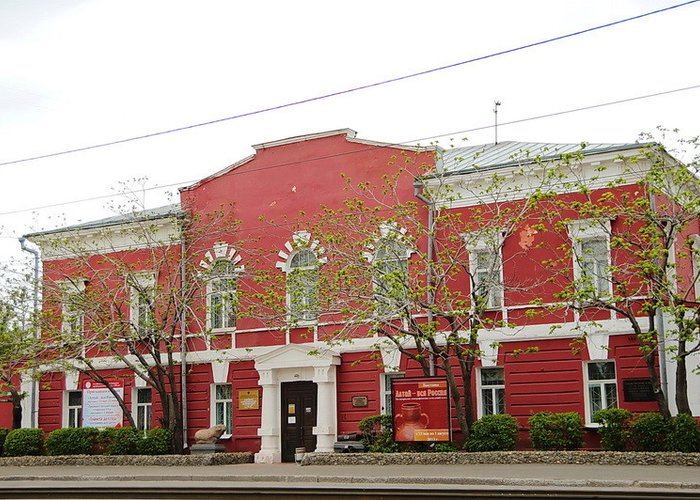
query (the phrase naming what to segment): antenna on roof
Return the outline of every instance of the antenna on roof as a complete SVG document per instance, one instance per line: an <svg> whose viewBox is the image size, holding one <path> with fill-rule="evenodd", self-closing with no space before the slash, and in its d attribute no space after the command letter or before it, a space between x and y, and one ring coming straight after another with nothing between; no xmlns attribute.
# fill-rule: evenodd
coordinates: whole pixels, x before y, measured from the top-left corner
<svg viewBox="0 0 700 500"><path fill-rule="evenodd" d="M498 112L498 108L501 104L501 102L499 101L494 101L494 110L493 108L494 116L494 132L495 136L494 140L494 144L498 144L498 132L497 134L498 126L498 121L497 116Z"/></svg>

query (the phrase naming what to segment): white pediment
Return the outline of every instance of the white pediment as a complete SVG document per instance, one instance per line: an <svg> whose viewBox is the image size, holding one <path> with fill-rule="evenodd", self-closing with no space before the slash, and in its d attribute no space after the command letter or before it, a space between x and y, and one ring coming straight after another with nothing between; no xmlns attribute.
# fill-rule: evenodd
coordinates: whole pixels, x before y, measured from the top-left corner
<svg viewBox="0 0 700 500"><path fill-rule="evenodd" d="M335 352L327 348L315 348L294 344L289 344L276 349L257 358L255 365L257 371L285 368L326 367L340 364L340 356Z"/></svg>

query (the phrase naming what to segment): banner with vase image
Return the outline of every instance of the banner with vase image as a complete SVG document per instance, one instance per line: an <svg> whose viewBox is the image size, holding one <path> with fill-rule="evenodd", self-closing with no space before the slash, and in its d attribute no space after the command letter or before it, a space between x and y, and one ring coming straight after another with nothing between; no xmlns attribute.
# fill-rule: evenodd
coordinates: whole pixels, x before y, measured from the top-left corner
<svg viewBox="0 0 700 500"><path fill-rule="evenodd" d="M397 442L431 442L450 441L450 411L448 386L446 378L436 377L419 377L415 378L397 378L392 380L392 411L394 439Z"/></svg>

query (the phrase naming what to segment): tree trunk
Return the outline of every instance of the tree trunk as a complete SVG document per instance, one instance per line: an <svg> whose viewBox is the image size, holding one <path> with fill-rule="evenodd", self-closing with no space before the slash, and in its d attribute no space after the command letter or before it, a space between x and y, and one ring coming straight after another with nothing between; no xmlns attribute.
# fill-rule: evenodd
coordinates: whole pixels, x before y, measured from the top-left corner
<svg viewBox="0 0 700 500"><path fill-rule="evenodd" d="M652 350L644 356L647 368L647 371L651 381L653 391L661 414L667 419L671 417L666 395L662 389L660 378L658 374L656 363L657 357L657 350Z"/></svg>
<svg viewBox="0 0 700 500"><path fill-rule="evenodd" d="M10 392L13 410L12 427L13 429L17 429L21 428L22 424L22 409L21 402L23 398L23 394L18 391L14 389L11 389Z"/></svg>
<svg viewBox="0 0 700 500"><path fill-rule="evenodd" d="M678 339L678 346L676 367L675 388L676 392L675 396L675 400L679 415L680 414L685 414L692 415L688 398L687 371L686 358L687 360L686 341Z"/></svg>

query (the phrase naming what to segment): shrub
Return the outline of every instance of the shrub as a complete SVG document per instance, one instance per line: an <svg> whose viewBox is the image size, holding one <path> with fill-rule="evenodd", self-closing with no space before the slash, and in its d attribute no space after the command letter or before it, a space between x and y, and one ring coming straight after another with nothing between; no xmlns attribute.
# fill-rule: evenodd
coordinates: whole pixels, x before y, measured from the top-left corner
<svg viewBox="0 0 700 500"><path fill-rule="evenodd" d="M0 428L0 456L4 455L3 454L4 443L7 435L10 431L10 429L4 428Z"/></svg>
<svg viewBox="0 0 700 500"><path fill-rule="evenodd" d="M610 409L599 410L593 414L593 421L601 424L598 430L601 437L601 446L603 450L610 451L622 451L625 449L628 433L627 429L629 420L632 414L628 410L617 408L608 408Z"/></svg>
<svg viewBox="0 0 700 500"><path fill-rule="evenodd" d="M44 454L44 435L42 429L24 428L12 430L8 433L4 443L4 453L8 456L36 456Z"/></svg>
<svg viewBox="0 0 700 500"><path fill-rule="evenodd" d="M432 451L437 452L454 452L458 451L458 447L455 443L448 441L444 441L442 442L437 442L433 443L432 447Z"/></svg>
<svg viewBox="0 0 700 500"><path fill-rule="evenodd" d="M513 416L505 414L498 415L486 415L473 424L468 443L468 447L469 451L508 451L514 449L517 439L518 427L517 420Z"/></svg>
<svg viewBox="0 0 700 500"><path fill-rule="evenodd" d="M662 451L666 449L666 443L669 426L669 422L659 413L650 412L637 415L632 421L629 427L629 436L632 444L635 449L641 451Z"/></svg>
<svg viewBox="0 0 700 500"><path fill-rule="evenodd" d="M692 416L685 414L679 414L671 419L669 423L669 430L667 440L667 447L669 451L687 452L700 452L700 425Z"/></svg>
<svg viewBox="0 0 700 500"><path fill-rule="evenodd" d="M164 455L172 452L172 434L168 429L160 428L156 428L147 431L146 436L136 441L136 450L139 455Z"/></svg>
<svg viewBox="0 0 700 500"><path fill-rule="evenodd" d="M48 455L90 455L94 453L98 433L97 429L91 428L65 428L52 431L47 437L45 444Z"/></svg>
<svg viewBox="0 0 700 500"><path fill-rule="evenodd" d="M105 455L133 455L137 453L137 443L140 438L139 433L132 427L108 428L101 431L98 438L98 442Z"/></svg>
<svg viewBox="0 0 700 500"><path fill-rule="evenodd" d="M398 445L393 439L393 423L391 415L376 415L362 419L359 424L359 430L363 433L362 441L367 451L380 453L395 452L399 449Z"/></svg>
<svg viewBox="0 0 700 500"><path fill-rule="evenodd" d="M581 447L583 443L584 430L580 415L576 412L562 413L551 413L543 412L532 415L529 420L530 430L530 437L533 447L537 450L572 450Z"/></svg>

